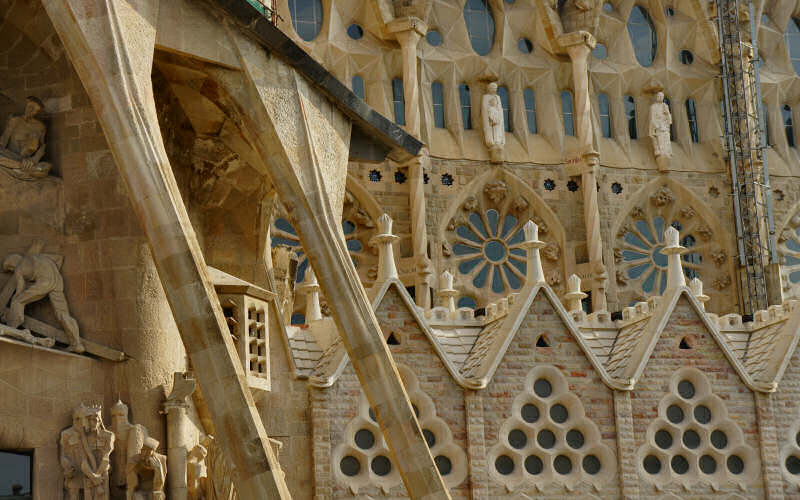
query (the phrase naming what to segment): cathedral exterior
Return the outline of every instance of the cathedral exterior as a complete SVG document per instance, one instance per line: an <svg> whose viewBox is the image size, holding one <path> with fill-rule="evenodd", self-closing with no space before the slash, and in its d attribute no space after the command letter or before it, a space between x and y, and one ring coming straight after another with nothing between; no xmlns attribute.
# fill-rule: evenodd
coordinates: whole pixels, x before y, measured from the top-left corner
<svg viewBox="0 0 800 500"><path fill-rule="evenodd" d="M73 500L428 499L800 499L800 126L800 3L788 1L668 0L272 0L0 0L0 499ZM754 171L756 220L743 216L742 162ZM735 37L722 24L735 18Z"/></svg>

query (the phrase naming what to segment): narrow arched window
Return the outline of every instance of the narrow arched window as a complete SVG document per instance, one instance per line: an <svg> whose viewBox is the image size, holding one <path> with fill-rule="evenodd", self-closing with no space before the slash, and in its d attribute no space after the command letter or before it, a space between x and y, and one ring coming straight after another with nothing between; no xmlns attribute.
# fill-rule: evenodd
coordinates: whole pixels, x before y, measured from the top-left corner
<svg viewBox="0 0 800 500"><path fill-rule="evenodd" d="M790 147L795 147L795 141L793 128L792 111L791 107L785 104L782 111L782 115L787 142Z"/></svg>
<svg viewBox="0 0 800 500"><path fill-rule="evenodd" d="M463 128L466 130L472 129L471 110L471 102L470 89L468 85L463 83L459 85L459 95L462 117Z"/></svg>
<svg viewBox="0 0 800 500"><path fill-rule="evenodd" d="M635 5L632 10L627 25L629 34L633 47L636 59L641 66L648 67L652 65L657 53L657 35L651 18L647 10L640 6Z"/></svg>
<svg viewBox="0 0 800 500"><path fill-rule="evenodd" d="M509 94L508 89L504 86L499 86L497 90L497 94L500 98L504 116L504 128L506 132L512 132L511 122L509 98Z"/></svg>
<svg viewBox="0 0 800 500"><path fill-rule="evenodd" d="M433 108L434 124L435 128L445 128L445 114L444 103L443 86L441 82L433 82L431 87Z"/></svg>
<svg viewBox="0 0 800 500"><path fill-rule="evenodd" d="M696 106L694 100L690 98L686 100L685 104L691 139L693 143L699 143L699 134L696 111Z"/></svg>
<svg viewBox="0 0 800 500"><path fill-rule="evenodd" d="M537 133L536 113L535 98L533 90L527 87L523 92L527 123L529 132L535 134Z"/></svg>
<svg viewBox="0 0 800 500"><path fill-rule="evenodd" d="M405 125L405 108L404 95L403 80L400 78L392 78L393 107L395 122L400 125Z"/></svg>
<svg viewBox="0 0 800 500"><path fill-rule="evenodd" d="M603 137L610 138L612 133L611 130L610 103L608 95L604 93L602 93L597 96L598 102L598 106L601 129Z"/></svg>
<svg viewBox="0 0 800 500"><path fill-rule="evenodd" d="M638 136L637 129L635 103L633 96L627 95L624 100L625 102L625 109L626 117L628 124L629 137L632 139L637 139Z"/></svg>
<svg viewBox="0 0 800 500"><path fill-rule="evenodd" d="M289 8L293 26L296 33L305 41L312 41L319 34L322 23L322 5L321 0L288 0Z"/></svg>
<svg viewBox="0 0 800 500"><path fill-rule="evenodd" d="M670 123L670 141L674 142L675 140L674 121ZM667 104L671 116L673 116L673 112L669 98L665 97L664 98L664 103Z"/></svg>
<svg viewBox="0 0 800 500"><path fill-rule="evenodd" d="M794 18L791 18L787 26L784 36L791 62L792 62L795 72L800 75L800 26L798 20Z"/></svg>
<svg viewBox="0 0 800 500"><path fill-rule="evenodd" d="M360 75L355 75L352 79L352 91L359 97L363 100L365 100L365 84L363 79Z"/></svg>
<svg viewBox="0 0 800 500"><path fill-rule="evenodd" d="M572 92L565 90L561 92L562 115L564 124L564 132L566 136L575 136L573 118L573 101Z"/></svg>
<svg viewBox="0 0 800 500"><path fill-rule="evenodd" d="M487 0L467 0L464 9L464 17L471 45L474 51L481 56L489 54L493 44L495 30L494 19L490 7Z"/></svg>
<svg viewBox="0 0 800 500"><path fill-rule="evenodd" d="M766 103L762 101L761 106L761 116L762 138L762 146L769 146L772 142L771 131L770 131L767 107Z"/></svg>

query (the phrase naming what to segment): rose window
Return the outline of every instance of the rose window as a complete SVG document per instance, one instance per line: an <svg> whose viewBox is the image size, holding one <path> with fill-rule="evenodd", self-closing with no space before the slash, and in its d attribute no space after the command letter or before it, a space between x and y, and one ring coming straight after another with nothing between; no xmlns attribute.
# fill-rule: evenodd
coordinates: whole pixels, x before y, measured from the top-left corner
<svg viewBox="0 0 800 500"><path fill-rule="evenodd" d="M464 222L455 228L456 240L453 246L453 253L457 258L459 272L469 278L475 288L480 289L489 286L494 293L502 293L510 289L519 290L524 282L526 269L526 253L521 245L524 240L523 224L516 216L508 214L501 218L497 210L491 209L481 214L474 212L469 215Z"/></svg>

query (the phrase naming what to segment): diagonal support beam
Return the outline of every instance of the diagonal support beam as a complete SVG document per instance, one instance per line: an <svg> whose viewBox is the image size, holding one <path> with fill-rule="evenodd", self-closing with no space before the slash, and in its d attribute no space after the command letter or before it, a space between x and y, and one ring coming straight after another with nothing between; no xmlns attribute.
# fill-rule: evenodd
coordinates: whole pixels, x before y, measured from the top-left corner
<svg viewBox="0 0 800 500"><path fill-rule="evenodd" d="M160 278L185 347L205 396L221 444L235 467L234 482L240 497L244 499L291 499L277 460L271 447L247 385L246 379L208 275L206 266L164 149L153 98L151 76L158 0L42 0L45 8L91 100L120 171L127 185L131 202L148 240Z"/></svg>
<svg viewBox="0 0 800 500"><path fill-rule="evenodd" d="M270 57L262 47L236 30L230 30L231 40L237 49L244 75L226 70L208 69L232 99L251 143L259 155L288 213L329 304L355 370L397 464L410 497L417 500L450 499L449 494L430 453L371 306L348 253L339 223L346 181L351 122L293 68L275 57Z"/></svg>

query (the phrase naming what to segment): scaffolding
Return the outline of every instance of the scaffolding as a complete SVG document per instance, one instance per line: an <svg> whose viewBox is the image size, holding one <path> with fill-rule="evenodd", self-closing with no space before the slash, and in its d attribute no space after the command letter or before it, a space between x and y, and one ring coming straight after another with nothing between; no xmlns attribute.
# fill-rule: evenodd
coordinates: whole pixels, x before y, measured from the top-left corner
<svg viewBox="0 0 800 500"><path fill-rule="evenodd" d="M749 40L743 40L741 15L743 6L738 0L715 0L721 59L720 64L723 96L722 107L724 143L727 152L730 171L738 252L740 305L742 314L751 317L758 310L768 308L768 298L765 268L768 264L779 262L776 251L768 168L765 150L767 144L766 131L761 121L761 97L759 71L760 64L752 3L747 4L749 23Z"/></svg>

